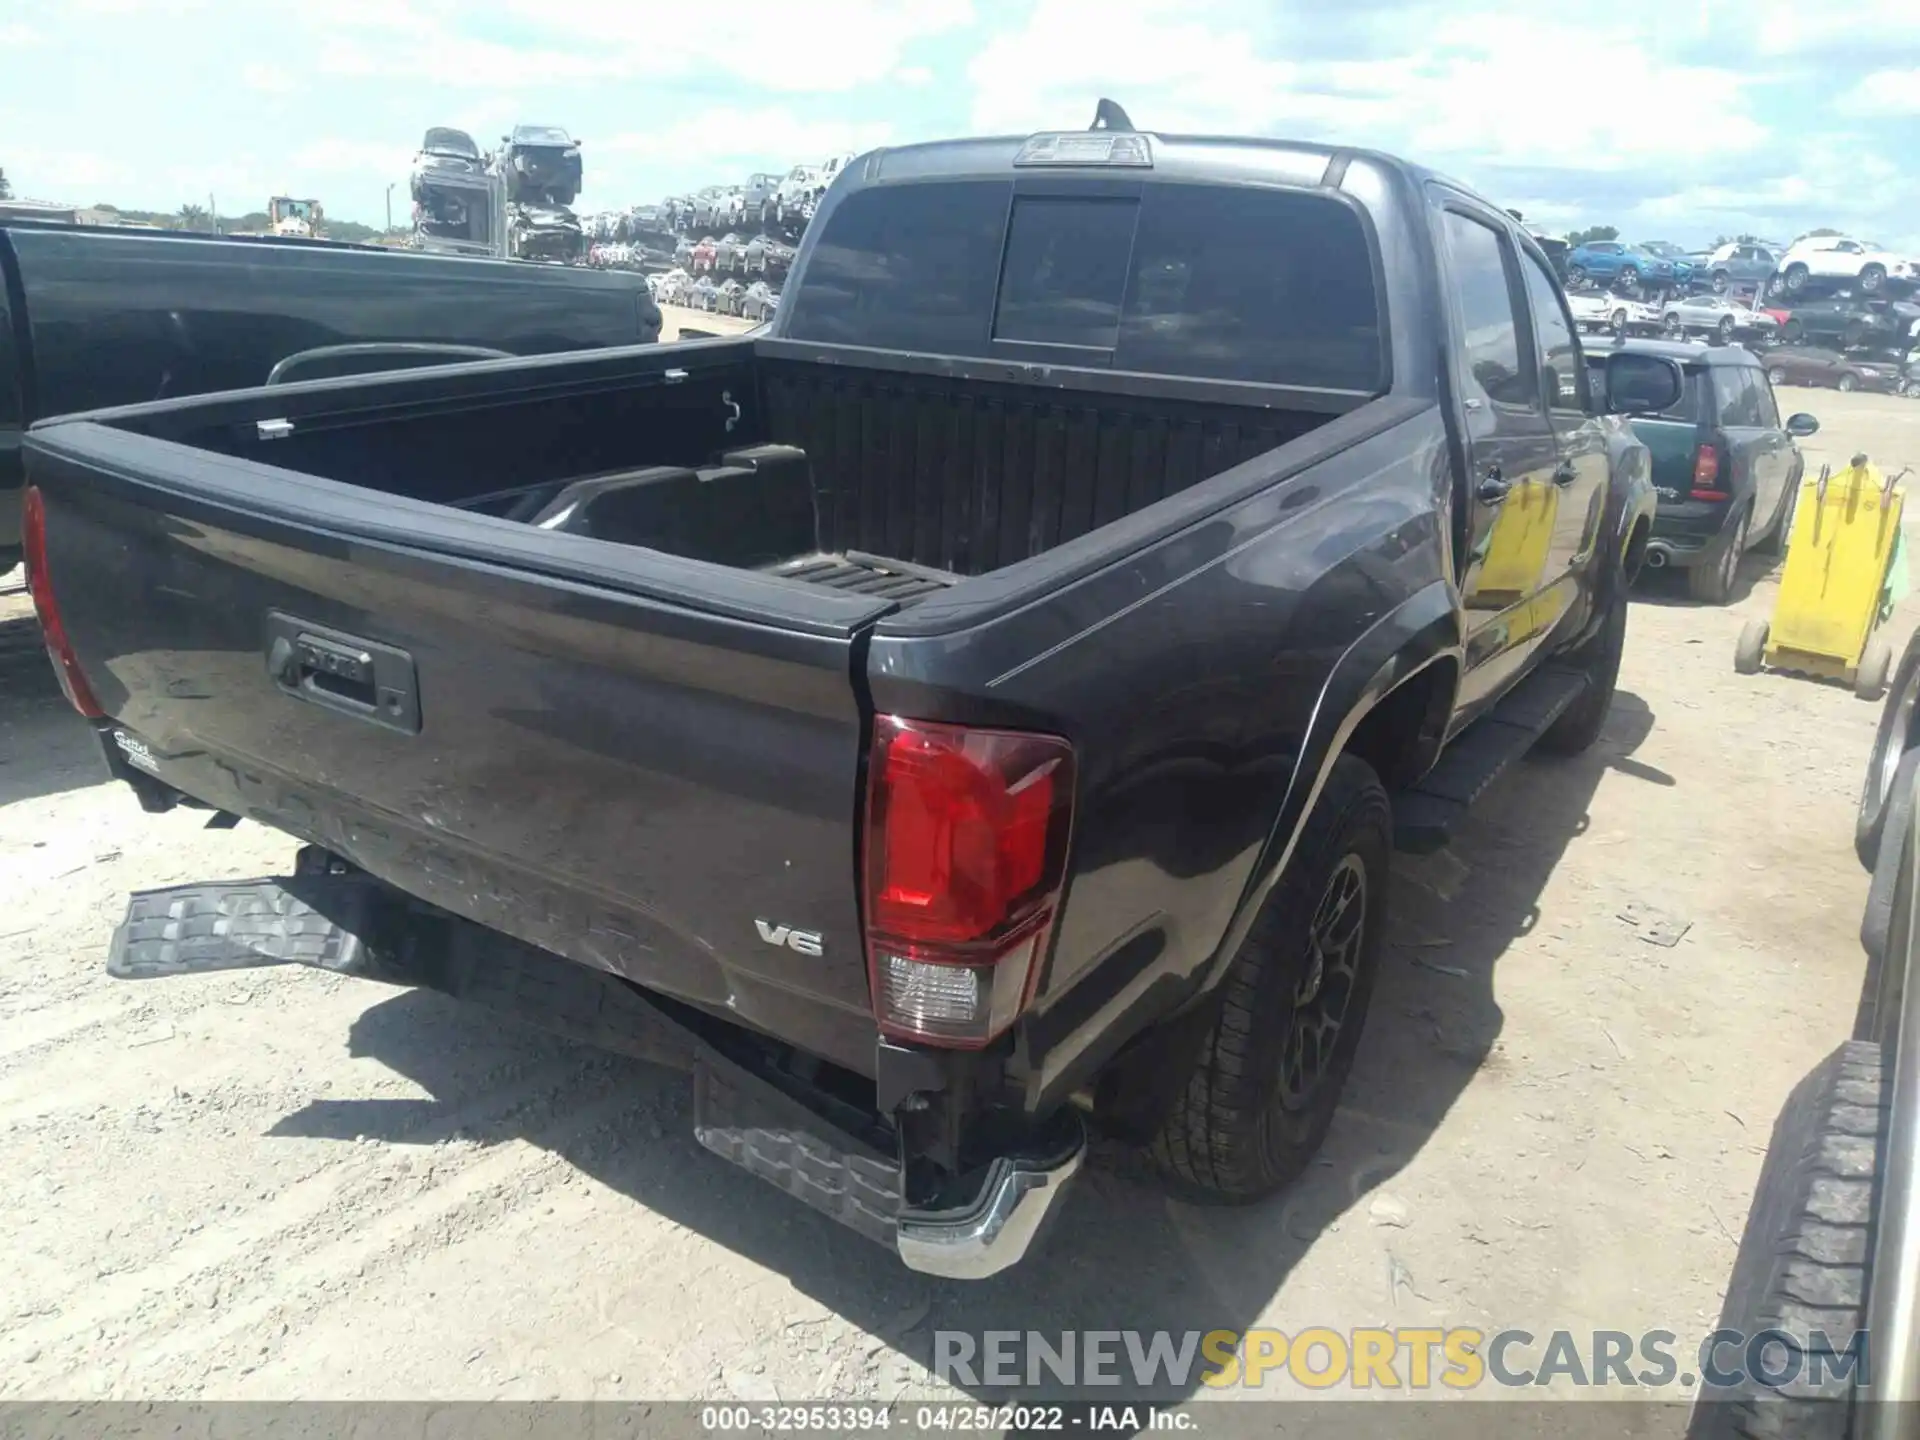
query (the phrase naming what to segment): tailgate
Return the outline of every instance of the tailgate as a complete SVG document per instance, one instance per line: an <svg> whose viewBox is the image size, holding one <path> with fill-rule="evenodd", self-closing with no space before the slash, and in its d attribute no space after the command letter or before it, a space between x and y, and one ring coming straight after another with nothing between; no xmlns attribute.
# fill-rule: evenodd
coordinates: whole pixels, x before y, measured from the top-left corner
<svg viewBox="0 0 1920 1440"><path fill-rule="evenodd" d="M190 795L324 846L418 897L546 948L739 1018L812 1051L870 1071L874 1039L857 906L854 846L864 729L852 675L864 628L890 606L386 496L82 422L59 422L29 436L27 469L46 500L49 575L72 643L103 707L132 742L129 758Z"/></svg>

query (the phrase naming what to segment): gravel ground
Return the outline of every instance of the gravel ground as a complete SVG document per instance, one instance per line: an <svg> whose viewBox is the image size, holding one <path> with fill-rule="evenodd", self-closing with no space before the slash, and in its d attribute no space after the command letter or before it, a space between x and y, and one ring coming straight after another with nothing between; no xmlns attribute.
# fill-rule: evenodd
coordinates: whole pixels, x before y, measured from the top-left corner
<svg viewBox="0 0 1920 1440"><path fill-rule="evenodd" d="M685 1078L576 1048L436 997L291 969L119 984L101 970L107 939L131 888L277 871L291 843L254 825L214 832L190 812L150 818L102 774L88 731L64 708L38 655L0 663L0 1245L0 1398L793 1398L924 1395L933 1329L1193 1328L1375 1324L1710 1330L1775 1112L1794 1082L1848 1032L1862 965L1855 934L1866 885L1849 847L1853 800L1878 710L1834 687L1731 670L1735 634L1775 593L1756 568L1749 593L1725 611L1694 608L1663 584L1635 607L1619 697L1602 744L1574 762L1528 762L1498 787L1454 849L1402 870L1391 950L1346 1106L1312 1177L1274 1204L1227 1212L1176 1205L1105 1167L1088 1175L1043 1251L1013 1273L973 1287L926 1280L695 1146ZM1783 397L1827 422L1813 453L1920 464L1920 404L1804 390ZM30 648L30 620L18 592L0 594L0 650ZM1671 949L1645 942L1621 915L1633 905L1688 927Z"/></svg>

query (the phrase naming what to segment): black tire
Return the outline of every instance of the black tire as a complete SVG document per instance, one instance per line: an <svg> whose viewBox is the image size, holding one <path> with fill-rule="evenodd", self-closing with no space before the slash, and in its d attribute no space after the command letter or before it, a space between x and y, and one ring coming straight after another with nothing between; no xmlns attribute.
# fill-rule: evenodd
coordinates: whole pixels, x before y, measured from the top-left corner
<svg viewBox="0 0 1920 1440"><path fill-rule="evenodd" d="M1788 377L1786 371L1782 368L1776 367L1768 370L1768 379L1770 384L1777 387L1788 383Z"/></svg>
<svg viewBox="0 0 1920 1440"><path fill-rule="evenodd" d="M1839 377L1836 383L1837 388L1842 392L1850 393L1859 387L1857 379L1851 372L1843 372Z"/></svg>
<svg viewBox="0 0 1920 1440"><path fill-rule="evenodd" d="M1662 319L1662 328L1666 336L1674 338L1679 338L1683 335L1684 325L1677 313L1670 312Z"/></svg>
<svg viewBox="0 0 1920 1440"><path fill-rule="evenodd" d="M1623 308L1613 312L1610 323L1610 331L1616 338L1625 338L1629 332L1629 325L1627 311Z"/></svg>
<svg viewBox="0 0 1920 1440"><path fill-rule="evenodd" d="M1731 278L1729 272L1724 270L1715 270L1711 276L1711 289L1716 294L1724 294L1729 287Z"/></svg>
<svg viewBox="0 0 1920 1440"><path fill-rule="evenodd" d="M1617 276L1617 283L1625 287L1630 292L1637 292L1640 284L1640 273L1637 268L1630 266L1623 266Z"/></svg>
<svg viewBox="0 0 1920 1440"><path fill-rule="evenodd" d="M1809 279L1809 271L1804 264L1796 262L1786 268L1782 277L1785 290L1791 294L1796 294L1804 289Z"/></svg>
<svg viewBox="0 0 1920 1440"><path fill-rule="evenodd" d="M1902 654L1884 706L1870 754L1857 810L1854 842L1857 856L1868 871L1875 869L1888 812L1888 804L1902 760L1915 743L1914 722L1920 707L1920 631L1916 631Z"/></svg>
<svg viewBox="0 0 1920 1440"><path fill-rule="evenodd" d="M1221 981L1217 1008L1193 1069L1145 1155L1175 1195L1197 1203L1234 1204L1259 1200L1295 1180L1312 1161L1332 1121L1363 1027L1384 936L1392 831L1389 799L1371 767L1352 755L1338 757L1284 874L1275 885ZM1339 967L1329 971L1311 940L1323 907L1358 876L1360 912ZM1287 1097L1282 1075L1304 1052L1302 1026L1322 1000L1341 1006L1332 1041L1316 1077Z"/></svg>
<svg viewBox="0 0 1920 1440"><path fill-rule="evenodd" d="M1718 332L1721 343L1725 344L1731 341L1735 330L1735 322L1731 316L1726 316L1719 322Z"/></svg>
<svg viewBox="0 0 1920 1440"><path fill-rule="evenodd" d="M1737 640L1734 667L1737 674L1750 675L1759 673L1763 669L1765 649L1770 632L1768 621L1755 619L1747 622Z"/></svg>
<svg viewBox="0 0 1920 1440"><path fill-rule="evenodd" d="M1714 605L1724 605L1731 600L1738 578L1740 560L1744 553L1751 517L1750 509L1743 508L1733 523L1724 550L1713 562L1692 566L1687 573L1689 593L1697 602Z"/></svg>
<svg viewBox="0 0 1920 1440"><path fill-rule="evenodd" d="M1776 1123L1729 1284L1719 1326L1752 1335L1777 1328L1806 1345L1810 1332L1821 1331L1839 1346L1862 1327L1884 1091L1879 1046L1852 1039L1841 1046L1797 1085ZM1827 1367L1817 1387L1805 1375L1777 1389L1752 1379L1733 1389L1703 1389L1689 1422L1688 1440L1740 1440L1761 1435L1788 1440L1839 1440L1848 1433L1852 1381ZM1732 1346L1715 1357L1724 1366L1737 1359Z"/></svg>
<svg viewBox="0 0 1920 1440"><path fill-rule="evenodd" d="M1864 266L1858 277L1861 291L1868 294L1877 293L1883 286L1887 278L1887 273L1885 267L1877 263Z"/></svg>
<svg viewBox="0 0 1920 1440"><path fill-rule="evenodd" d="M1578 286L1585 283L1587 276L1587 272L1583 266L1573 265L1568 268L1568 280L1571 285Z"/></svg>
<svg viewBox="0 0 1920 1440"><path fill-rule="evenodd" d="M1780 337L1783 343L1792 344L1798 344L1805 336L1804 326L1799 322L1790 318L1781 328Z"/></svg>
<svg viewBox="0 0 1920 1440"><path fill-rule="evenodd" d="M1627 588L1623 580L1616 586L1599 630L1566 658L1564 663L1587 674L1587 688L1543 733L1534 748L1547 755L1570 756L1584 752L1597 741L1605 725L1615 690L1624 649L1629 605Z"/></svg>

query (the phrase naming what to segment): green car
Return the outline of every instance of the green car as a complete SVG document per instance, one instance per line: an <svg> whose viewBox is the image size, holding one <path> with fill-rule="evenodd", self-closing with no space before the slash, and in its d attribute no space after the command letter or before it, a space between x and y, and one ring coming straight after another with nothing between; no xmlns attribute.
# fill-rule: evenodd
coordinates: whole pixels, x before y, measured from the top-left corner
<svg viewBox="0 0 1920 1440"><path fill-rule="evenodd" d="M1693 598L1716 606L1732 599L1741 555L1758 545L1783 550L1804 461L1795 440L1816 433L1819 422L1809 414L1795 414L1782 423L1769 378L1759 357L1741 347L1628 339L1589 355L1589 364L1598 367L1612 349L1627 349L1674 360L1682 366L1685 387L1678 401L1663 410L1630 415L1633 432L1650 449L1658 506L1646 559L1647 569L1685 568Z"/></svg>

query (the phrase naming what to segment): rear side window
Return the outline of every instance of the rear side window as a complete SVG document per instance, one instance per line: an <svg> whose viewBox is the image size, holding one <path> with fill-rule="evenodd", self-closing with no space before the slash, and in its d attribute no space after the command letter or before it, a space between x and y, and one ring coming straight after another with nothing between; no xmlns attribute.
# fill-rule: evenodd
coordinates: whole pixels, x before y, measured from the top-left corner
<svg viewBox="0 0 1920 1440"><path fill-rule="evenodd" d="M1447 211L1445 217L1450 257L1450 277L1461 330L1467 383L1498 404L1533 409L1539 399L1531 378L1531 367L1523 366L1519 345L1520 328L1501 238L1492 228L1458 212Z"/></svg>
<svg viewBox="0 0 1920 1440"><path fill-rule="evenodd" d="M1331 197L1277 189L1147 183L1138 197L1066 192L1015 195L1011 181L941 182L860 190L835 207L791 304L788 334L797 339L968 357L1009 354L1009 346L1040 345L1083 350L1085 364L1158 374L1375 392L1384 388L1382 322L1370 239L1355 213Z"/></svg>
<svg viewBox="0 0 1920 1440"><path fill-rule="evenodd" d="M1765 380L1757 369L1746 367L1725 367L1714 371L1719 423L1724 426L1744 428L1766 428L1778 420L1769 420L1765 412L1771 408Z"/></svg>

